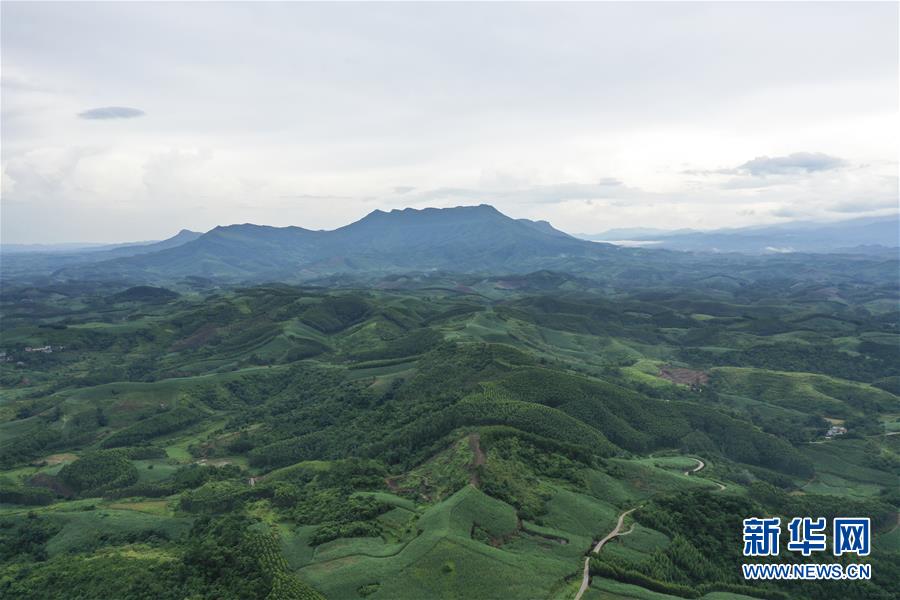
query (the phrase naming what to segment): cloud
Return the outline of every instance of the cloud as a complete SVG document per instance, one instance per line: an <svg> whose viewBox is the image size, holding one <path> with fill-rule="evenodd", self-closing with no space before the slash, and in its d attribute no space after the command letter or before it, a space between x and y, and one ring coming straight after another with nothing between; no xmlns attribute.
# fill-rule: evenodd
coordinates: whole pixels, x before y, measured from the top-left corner
<svg viewBox="0 0 900 600"><path fill-rule="evenodd" d="M821 153L798 152L785 156L772 157L766 156L757 157L737 167L737 171L749 173L754 176L759 176L804 173L809 173L836 169L846 166L847 162L840 158Z"/></svg>
<svg viewBox="0 0 900 600"><path fill-rule="evenodd" d="M799 209L789 206L782 206L770 212L774 217L784 218L801 218L808 215L808 210Z"/></svg>
<svg viewBox="0 0 900 600"><path fill-rule="evenodd" d="M838 202L827 207L829 211L840 213L863 213L888 209L898 209L898 201L896 197L884 197L880 198L850 199Z"/></svg>
<svg viewBox="0 0 900 600"><path fill-rule="evenodd" d="M570 182L555 184L533 186L527 189L515 190L506 193L504 197L515 199L526 202L541 203L558 203L572 200L605 199L621 197L627 190L622 181L614 178L606 177L592 183L584 183Z"/></svg>
<svg viewBox="0 0 900 600"><path fill-rule="evenodd" d="M292 200L349 200L354 198L350 196L326 194L319 194L304 193L300 194L283 194L278 196L279 199Z"/></svg>
<svg viewBox="0 0 900 600"><path fill-rule="evenodd" d="M759 156L736 167L712 169L690 169L681 171L682 174L696 176L739 175L761 177L772 175L792 175L813 173L843 168L849 164L844 159L821 153L798 152L783 156L770 157L766 156ZM748 187L753 187L757 184L749 184ZM737 187L745 187L743 184Z"/></svg>
<svg viewBox="0 0 900 600"><path fill-rule="evenodd" d="M126 119L144 116L145 112L139 109L128 107L123 107L112 106L108 107L101 107L89 109L78 114L79 118L91 120Z"/></svg>
<svg viewBox="0 0 900 600"><path fill-rule="evenodd" d="M397 186L393 188L394 194L401 195L406 194L415 190L417 188L410 186Z"/></svg>
<svg viewBox="0 0 900 600"><path fill-rule="evenodd" d="M705 169L690 169L681 171L681 174L688 175L699 176L722 175L734 175L740 173L736 168L722 168L720 169L715 169L711 170Z"/></svg>
<svg viewBox="0 0 900 600"><path fill-rule="evenodd" d="M35 2L3 5L2 230L4 241L159 239L174 226L205 230L226 222L249 222L324 228L338 227L377 208L491 203L512 216L547 220L576 232L622 226L725 227L764 223L780 205L796 206L800 218L835 217L828 207L845 201L896 195L896 186L881 177L897 174L897 5L778 3L650 6L638 3L483 5L402 5L388 13L371 4L352 10L327 3L278 3L262 13L245 4L61 4L50 11ZM852 165L827 171L787 155L800 150L838 155ZM791 158L777 175L753 157ZM151 119L125 119L111 104L144 110ZM89 157L71 157L64 152L77 146L97 151ZM168 151L214 150L208 159ZM683 176L677 169L720 169ZM244 43L234 43L233 31L241 31ZM610 174L626 184L602 180Z"/></svg>
<svg viewBox="0 0 900 600"><path fill-rule="evenodd" d="M460 188L448 187L432 189L415 194L416 201L449 200L460 201L464 200L495 201L513 202L523 204L553 204L576 200L615 199L634 196L639 190L627 187L618 178L604 177L591 183L569 182L513 188Z"/></svg>

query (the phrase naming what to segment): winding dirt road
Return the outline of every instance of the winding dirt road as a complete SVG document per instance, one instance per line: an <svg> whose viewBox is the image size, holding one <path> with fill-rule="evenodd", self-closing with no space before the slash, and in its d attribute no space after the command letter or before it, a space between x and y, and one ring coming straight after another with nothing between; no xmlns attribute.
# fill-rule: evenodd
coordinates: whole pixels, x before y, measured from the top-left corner
<svg viewBox="0 0 900 600"><path fill-rule="evenodd" d="M638 508L636 507L623 512L619 515L616 527L596 544L590 554L585 558L582 582L580 587L575 597L575 600L581 600L581 598L589 586L590 582L589 564L591 556L598 554L607 542L616 537L629 534L633 531L633 525L628 531L622 532L623 523L626 516Z"/></svg>
<svg viewBox="0 0 900 600"><path fill-rule="evenodd" d="M684 472L684 475L688 476L701 470L707 465L701 460L697 458L694 458L698 463L696 467L688 470Z"/></svg>
<svg viewBox="0 0 900 600"><path fill-rule="evenodd" d="M706 467L706 463L700 459L694 458L698 463L696 467L688 470L684 472L684 475L689 476L700 471L701 470ZM720 492L726 489L725 485L716 481L708 480L714 483L718 488Z"/></svg>

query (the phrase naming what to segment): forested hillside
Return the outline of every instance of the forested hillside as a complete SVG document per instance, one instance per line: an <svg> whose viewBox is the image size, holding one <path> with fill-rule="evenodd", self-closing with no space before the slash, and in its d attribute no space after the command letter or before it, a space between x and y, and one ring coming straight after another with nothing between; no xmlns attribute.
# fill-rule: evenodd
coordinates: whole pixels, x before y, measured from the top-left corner
<svg viewBox="0 0 900 600"><path fill-rule="evenodd" d="M412 274L303 287L275 284L231 288L195 279L173 280L166 288L105 281L6 286L3 295L0 388L0 596L14 598L573 598L580 587L585 554L623 518L622 531L588 561L586 598L884 598L893 598L900 587L900 489L900 338L895 281L857 274L855 282L717 279L697 287L647 283L612 289L597 278L544 271L504 276ZM871 516L875 532L871 582L747 583L739 576L741 519L751 515L836 516Z"/></svg>

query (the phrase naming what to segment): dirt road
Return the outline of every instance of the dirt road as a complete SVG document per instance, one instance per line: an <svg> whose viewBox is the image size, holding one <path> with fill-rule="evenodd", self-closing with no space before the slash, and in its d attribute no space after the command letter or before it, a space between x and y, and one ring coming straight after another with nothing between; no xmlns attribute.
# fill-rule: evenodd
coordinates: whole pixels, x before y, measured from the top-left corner
<svg viewBox="0 0 900 600"><path fill-rule="evenodd" d="M629 534L633 530L633 526L628 531L622 532L623 523L626 516L638 508L635 507L620 514L615 528L595 545L590 555L585 558L582 582L580 587L575 597L575 600L580 600L590 584L590 578L589 565L591 556L598 554L607 542L616 537Z"/></svg>
<svg viewBox="0 0 900 600"><path fill-rule="evenodd" d="M700 459L694 458L698 463L696 467L688 470L684 472L684 475L688 476L698 472L706 467L706 463ZM726 486L723 484L715 481L709 480L713 483L718 487L719 491L725 490Z"/></svg>
<svg viewBox="0 0 900 600"><path fill-rule="evenodd" d="M701 470L706 466L703 460L695 458L698 464L695 468L685 471L683 475L690 475L693 473L699 472Z"/></svg>
<svg viewBox="0 0 900 600"><path fill-rule="evenodd" d="M468 438L469 446L474 455L474 461L469 465L470 473L470 484L477 488L479 487L480 483L478 475L478 467L485 464L486 460L485 454L480 447L480 435L477 433L471 433Z"/></svg>

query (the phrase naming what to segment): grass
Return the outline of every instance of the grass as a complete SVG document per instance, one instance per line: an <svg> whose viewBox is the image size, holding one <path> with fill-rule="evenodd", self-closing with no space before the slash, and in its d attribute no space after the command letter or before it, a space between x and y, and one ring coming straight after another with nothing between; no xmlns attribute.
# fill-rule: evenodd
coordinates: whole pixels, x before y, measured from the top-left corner
<svg viewBox="0 0 900 600"><path fill-rule="evenodd" d="M282 551L289 564L290 568L296 570L312 562L315 554L315 548L310 545L309 541L317 528L317 525L299 526L294 526L283 523L277 524Z"/></svg>
<svg viewBox="0 0 900 600"><path fill-rule="evenodd" d="M586 600L682 600L677 596L654 592L638 586L598 577L594 577L590 587L583 597ZM754 597L726 592L711 592L701 597L701 600L755 600Z"/></svg>
<svg viewBox="0 0 900 600"><path fill-rule="evenodd" d="M674 472L667 468L661 468L645 462L649 461L658 461L662 458L654 458L652 459L610 459L610 463L616 465L620 470L628 489L634 498L644 499L657 494L702 487L713 489L718 489L715 483L696 476L687 476L680 472ZM693 461L692 466L696 466L696 461Z"/></svg>
<svg viewBox="0 0 900 600"><path fill-rule="evenodd" d="M370 496L382 503L388 504L408 511L414 512L418 511L417 505L413 501L393 494L382 492L358 492L354 495L365 496Z"/></svg>
<svg viewBox="0 0 900 600"><path fill-rule="evenodd" d="M890 473L869 468L864 451L865 440L843 439L820 444L809 444L802 447L802 452L814 462L817 473L815 478L803 487L805 492L865 498L878 495L882 489L896 487L900 482L900 478Z"/></svg>
<svg viewBox="0 0 900 600"><path fill-rule="evenodd" d="M588 495L560 488L557 489L547 504L547 514L542 517L542 524L557 530L566 532L578 537L570 541L586 547L589 543L591 538L604 534L614 527L619 512L617 508Z"/></svg>
<svg viewBox="0 0 900 600"><path fill-rule="evenodd" d="M130 510L153 515L169 517L175 515L168 500L146 500L142 501L127 501L111 503L104 507L113 510Z"/></svg>
<svg viewBox="0 0 900 600"><path fill-rule="evenodd" d="M887 532L875 535L874 544L877 550L885 551L900 552L900 519L898 519L898 523L894 528Z"/></svg>
<svg viewBox="0 0 900 600"><path fill-rule="evenodd" d="M63 553L80 552L94 543L101 535L132 534L149 531L159 531L172 538L176 537L186 532L191 527L191 519L166 517L153 514L149 514L135 510L98 509L90 511L59 513L56 517L64 523L63 527L47 544L48 554L52 557Z"/></svg>
<svg viewBox="0 0 900 600"><path fill-rule="evenodd" d="M201 423L190 427L187 436L183 431L176 434L165 436L164 446L168 456L180 463L192 462L195 460L188 450L190 445L199 443L206 440L214 432L222 428L228 420L224 419L217 419L212 421L206 420Z"/></svg>
<svg viewBox="0 0 900 600"><path fill-rule="evenodd" d="M177 470L178 466L169 463L167 459L147 459L143 460L136 460L132 461L138 470L139 482L143 483L160 481L169 477Z"/></svg>
<svg viewBox="0 0 900 600"><path fill-rule="evenodd" d="M712 370L718 390L752 398L782 407L794 409L804 413L835 418L844 418L857 414L863 406L875 407L883 411L900 410L900 398L873 386L817 374L771 371L751 368L721 367Z"/></svg>
<svg viewBox="0 0 900 600"><path fill-rule="evenodd" d="M407 543L387 543L380 537L367 537L365 538L342 538L328 542L317 547L314 554L314 560L318 562L333 560L349 556L361 555L371 557L387 557L396 555L405 547Z"/></svg>
<svg viewBox="0 0 900 600"><path fill-rule="evenodd" d="M684 456L661 456L635 460L635 462L663 469L677 471L682 473L687 470L693 469L697 466L697 462L695 458Z"/></svg>
<svg viewBox="0 0 900 600"><path fill-rule="evenodd" d="M427 461L404 475L394 480L394 484L397 488L416 491L422 500L432 501L444 499L465 485L469 479L469 465L474 461L474 456L469 446L467 437L462 437Z"/></svg>
<svg viewBox="0 0 900 600"><path fill-rule="evenodd" d="M665 534L636 523L632 532L627 535L621 536L617 538L618 543L610 546L609 549L614 555L617 551L624 552L642 554L651 554L656 550L664 550L669 544L669 537Z"/></svg>
<svg viewBox="0 0 900 600"><path fill-rule="evenodd" d="M276 529L291 569L333 598L415 598L452 597L571 598L578 586L583 552L614 527L617 515L657 494L690 489L717 489L707 477L735 475L742 467L712 456L715 464L692 477L683 474L697 462L670 449L667 456L608 459L603 467L589 468L570 462L541 471L491 450L480 480L488 490L492 469L522 486L492 487L500 497L532 500L547 492L546 511L528 509L529 520L520 521L513 506L486 495L468 483L473 455L463 431L452 443L391 482L393 492L356 492L391 506L377 518L381 536L336 539L314 547L310 542L318 526L296 526L264 499L251 500L241 509ZM449 339L464 342L507 342L551 368L617 379L627 387L668 399L686 398L687 390L657 376L661 364L684 365L681 346L724 352L753 346L765 339L814 346L828 340L843 350L858 351L861 340L892 344L898 335L874 331L854 334L841 319L808 319L797 323L810 328L767 336L751 334L744 313L767 317L775 308L761 305L687 301L684 314L697 323L697 331L683 321L655 324L648 304L618 315L600 330L586 313L549 321L530 320L524 312L503 313L501 306L512 297L491 284L471 286L501 302L478 304L480 310L434 321L429 325ZM114 383L47 393L48 399L65 401L59 426L80 412L90 415L98 405L105 409L113 430L189 398L199 383L227 384L253 372L274 373L294 366L245 366L250 353L273 362L301 338L318 342L332 350L307 364L330 365L348 387L366 388L375 403L385 401L383 416L407 410L379 397L400 379L410 380L427 372L429 357L403 357L352 363L346 360L351 353L384 346L385 341L403 334L419 317L428 317L442 299L464 298L450 279L445 291L430 289L425 303L408 295L372 292L395 310L396 321L378 316L356 323L334 334L324 334L290 315L276 327L242 336L238 326L214 346L189 352L170 350L170 341L144 342L129 351L133 357L151 349L161 350L165 377L155 383ZM868 385L820 375L724 367L715 370L722 412L774 422L815 414L838 419L859 416L866 404L875 407L888 431L900 431L898 397ZM54 556L79 551L93 552L100 536L109 537L123 558L154 557L154 549L121 541L154 529L174 536L190 527L191 519L176 517L177 498L150 500L134 498L103 501L92 498L35 508L2 507L0 514L21 516L31 509L64 525L50 545ZM267 416L266 398L260 398L259 411L208 402L213 414L203 423L159 437L155 443L167 449L169 460L135 460L141 483L164 480L181 464L196 462L188 448L215 439L216 450L224 446L226 434L217 431L229 422L252 423L263 434L289 422ZM866 499L897 485L897 476L869 468L861 439L802 446L819 471L804 490ZM37 398L43 375L30 373L31 389L0 392L0 440L32 432L41 418L14 420L20 394ZM632 533L612 541L603 551L623 559L645 557L671 543L666 535L638 524ZM644 589L597 578L587 597L670 598ZM95 316L73 333L122 334L156 324L151 318L123 323L98 323ZM267 474L270 482L300 470L313 473L328 470L333 463L324 460L299 463ZM900 547L900 528L875 536L879 549ZM259 302L240 297L234 301L241 314L263 316ZM60 468L27 466L1 473L17 479ZM65 383L67 374L90 374L85 362L53 375ZM900 436L871 438L867 441L899 450ZM287 315L320 300L300 297ZM707 594L709 600L744 598L730 594ZM90 360L102 364L108 354L95 352ZM62 446L45 450L41 455L75 449ZM743 493L741 486L729 483L728 493ZM169 373L203 373L207 374L170 378ZM722 335L705 335L704 328L721 329ZM246 457L224 459L246 466ZM571 437L583 443L583 431Z"/></svg>
<svg viewBox="0 0 900 600"><path fill-rule="evenodd" d="M900 414L891 414L887 415L882 415L882 423L886 434L887 433L896 432L900 432Z"/></svg>
<svg viewBox="0 0 900 600"><path fill-rule="evenodd" d="M366 586L373 591L370 598L496 597L531 597L548 595L555 584L576 567L567 556L555 556L547 551L543 555L521 549L514 551L471 539L471 531L476 523L494 536L517 535L517 520L513 508L498 500L490 498L471 486L465 486L448 498L432 506L418 519L417 528L422 531L402 547L382 545L373 540L352 540L326 549L324 555L317 550L314 562L300 569L299 575L330 597L357 598L359 589ZM386 552L397 548L397 553L380 559L363 553L349 554L350 550Z"/></svg>

